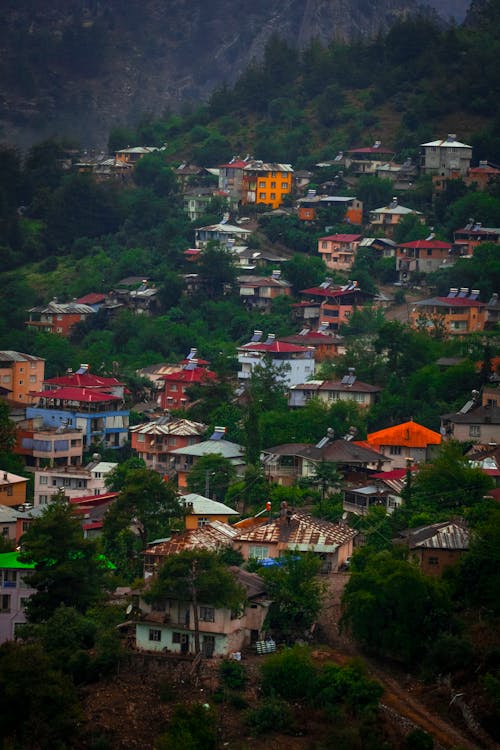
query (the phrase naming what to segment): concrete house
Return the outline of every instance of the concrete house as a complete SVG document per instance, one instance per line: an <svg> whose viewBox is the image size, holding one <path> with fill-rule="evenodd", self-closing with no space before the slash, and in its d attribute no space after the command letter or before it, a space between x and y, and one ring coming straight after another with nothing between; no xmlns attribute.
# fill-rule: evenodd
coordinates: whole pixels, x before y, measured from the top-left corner
<svg viewBox="0 0 500 750"><path fill-rule="evenodd" d="M472 156L472 146L459 142L454 134L448 134L446 139L437 140L421 144L421 173L425 175L432 175L435 189L440 191L448 179L456 179L466 176L469 169Z"/></svg>
<svg viewBox="0 0 500 750"><path fill-rule="evenodd" d="M328 270L339 271L349 271L353 265L355 260L357 250L362 239L362 235L358 234L342 234L335 234L322 237L318 239L318 252Z"/></svg>
<svg viewBox="0 0 500 750"><path fill-rule="evenodd" d="M370 211L370 224L375 228L381 228L390 235L395 226L404 218L410 215L418 216L420 223L425 224L425 218L421 212L398 204L398 198L394 197L390 204Z"/></svg>
<svg viewBox="0 0 500 750"><path fill-rule="evenodd" d="M55 299L46 305L42 305L34 307L28 310L29 316L29 320L25 323L28 327L69 337L73 326L80 322L84 321L91 315L95 314L95 310L91 306L74 302L66 303L60 303Z"/></svg>
<svg viewBox="0 0 500 750"><path fill-rule="evenodd" d="M440 330L450 336L462 335L484 330L487 318L487 305L479 300L480 290L465 288L452 288L446 297L435 297L422 300L413 303L409 311L409 323L414 328L429 332L435 329Z"/></svg>
<svg viewBox="0 0 500 750"><path fill-rule="evenodd" d="M417 561L423 573L430 576L439 577L446 568L456 564L460 558L469 548L469 530L463 523L447 521L444 522L401 531L395 542L408 547L413 558Z"/></svg>
<svg viewBox="0 0 500 750"><path fill-rule="evenodd" d="M202 654L206 657L223 657L249 646L260 639L264 622L270 602L265 595L266 591L264 581L257 575L232 566L230 570L236 581L245 589L247 600L242 612L236 613L227 608L216 607L209 601L198 604L198 612L201 648ZM153 607L140 600L141 619L136 623L136 645L139 650L170 652L176 654L195 654L195 649L192 604L188 601L181 601L171 597Z"/></svg>
<svg viewBox="0 0 500 750"><path fill-rule="evenodd" d="M35 591L26 584L24 580L25 574L34 568L34 563L24 563L19 560L17 552L0 553L0 643L16 639L16 630L19 625L26 623L25 609L26 601Z"/></svg>
<svg viewBox="0 0 500 750"><path fill-rule="evenodd" d="M25 405L32 402L31 391L36 391L41 389L44 377L45 360L39 357L11 350L2 350L0 354L0 386L5 391L9 400Z"/></svg>
<svg viewBox="0 0 500 750"><path fill-rule="evenodd" d="M494 389L485 388L482 394L476 391L472 392L471 397L458 412L441 415L441 433L444 439L452 439L464 442L470 441L484 445L493 444L500 444L500 402L497 398Z"/></svg>
<svg viewBox="0 0 500 750"><path fill-rule="evenodd" d="M292 386L289 393L289 407L304 406L311 398L315 398L327 404L339 401L353 401L359 406L363 408L369 407L375 403L377 395L381 392L381 388L357 380L354 371L351 367L349 372L339 381L315 380Z"/></svg>
<svg viewBox="0 0 500 750"><path fill-rule="evenodd" d="M131 427L130 430L132 449L145 461L147 468L163 473L167 472L168 467L167 454L177 448L193 445L201 441L206 429L206 425L186 419L178 419L165 416L156 420Z"/></svg>
<svg viewBox="0 0 500 750"><path fill-rule="evenodd" d="M432 239L417 240L401 244L397 247L396 254L396 269L401 283L409 283L412 279L415 273L430 273L436 271L442 266L449 262L452 249L451 244Z"/></svg>
<svg viewBox="0 0 500 750"><path fill-rule="evenodd" d="M424 462L430 459L437 446L441 443L442 438L440 434L411 420L406 422L368 434L366 442L373 448L379 451L391 460L391 469L406 468L409 460L416 463Z"/></svg>
<svg viewBox="0 0 500 750"><path fill-rule="evenodd" d="M11 507L23 505L26 501L26 492L28 479L17 475L11 472L0 469L0 504Z"/></svg>
<svg viewBox="0 0 500 750"><path fill-rule="evenodd" d="M289 386L305 381L314 374L315 369L314 348L287 343L275 338L275 334L268 334L266 339L262 340L262 331L255 331L251 341L237 348L239 366L238 377L239 381L243 382L250 379L255 367L266 367L268 362L279 371L278 377L280 381Z"/></svg>
<svg viewBox="0 0 500 750"><path fill-rule="evenodd" d="M181 491L187 487L187 477L192 467L201 456L212 454L220 454L231 462L239 474L243 471L245 464L245 451L244 447L225 439L225 427L216 427L210 439L192 445L174 449L167 454L168 468L168 473L177 475L178 486Z"/></svg>

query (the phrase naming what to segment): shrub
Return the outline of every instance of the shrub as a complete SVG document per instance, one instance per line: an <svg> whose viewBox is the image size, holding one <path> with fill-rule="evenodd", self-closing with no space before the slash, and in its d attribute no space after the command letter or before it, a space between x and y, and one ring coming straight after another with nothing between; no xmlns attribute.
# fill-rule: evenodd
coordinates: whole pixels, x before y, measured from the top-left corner
<svg viewBox="0 0 500 750"><path fill-rule="evenodd" d="M239 662L234 660L226 659L221 662L219 669L220 682L226 687L230 689L236 690L244 688L246 681L246 674L245 667Z"/></svg>
<svg viewBox="0 0 500 750"><path fill-rule="evenodd" d="M257 733L260 734L271 731L283 731L291 728L292 724L292 712L290 706L284 701L278 698L269 698L258 707L247 712L246 717L247 724Z"/></svg>
<svg viewBox="0 0 500 750"><path fill-rule="evenodd" d="M269 695L275 694L288 700L309 698L313 693L316 681L316 671L313 665L309 647L294 646L268 657L261 667L262 683L263 692Z"/></svg>
<svg viewBox="0 0 500 750"><path fill-rule="evenodd" d="M433 738L429 734L422 730L417 728L410 733L406 738L405 746L406 750L432 750L434 746Z"/></svg>
<svg viewBox="0 0 500 750"><path fill-rule="evenodd" d="M169 728L155 743L157 750L194 750L215 750L217 743L216 721L213 712L208 708L200 704L190 706L178 705L174 711Z"/></svg>

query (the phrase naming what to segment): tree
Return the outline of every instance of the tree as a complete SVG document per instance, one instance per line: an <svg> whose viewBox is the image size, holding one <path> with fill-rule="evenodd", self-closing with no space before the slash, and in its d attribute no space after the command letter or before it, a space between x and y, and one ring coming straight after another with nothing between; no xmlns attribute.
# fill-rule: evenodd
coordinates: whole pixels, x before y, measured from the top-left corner
<svg viewBox="0 0 500 750"><path fill-rule="evenodd" d="M62 603L83 613L90 607L102 599L109 580L109 563L98 554L96 543L92 540L84 539L80 521L74 517L71 506L63 499L56 497L46 508L40 517L35 518L21 540L22 547L20 557L21 561L35 564L34 570L25 576L26 584L35 589L35 593L29 598L26 610L28 620L35 623L47 620Z"/></svg>
<svg viewBox="0 0 500 750"><path fill-rule="evenodd" d="M118 497L108 510L103 520L103 537L106 551L113 560L113 555L116 550L116 540L122 531L128 531L131 526L135 528L143 550L148 542L157 537L167 535L173 519L182 516L182 511L175 488L171 483L165 482L157 472L142 468L129 470L120 490Z"/></svg>
<svg viewBox="0 0 500 750"><path fill-rule="evenodd" d="M233 255L230 251L224 248L220 248L216 243L210 242L200 255L198 260L197 269L198 275L204 291L209 299L217 299L222 297L225 293L228 287L233 286L236 278L236 272Z"/></svg>
<svg viewBox="0 0 500 750"><path fill-rule="evenodd" d="M398 558L399 552L381 551L368 556L363 570L353 571L342 596L342 606L341 631L348 628L359 643L371 652L382 656L396 658L409 667L418 661L440 633L450 627L451 604L447 587L443 581L423 575L417 566Z"/></svg>
<svg viewBox="0 0 500 750"><path fill-rule="evenodd" d="M269 597L272 602L268 613L269 625L273 632L288 641L304 636L309 630L321 609L324 587L317 577L321 566L321 559L311 553L301 554L290 552L280 558L280 564L275 566L259 568L259 573L265 580Z"/></svg>
<svg viewBox="0 0 500 750"><path fill-rule="evenodd" d="M190 604L193 615L195 650L196 654L200 653L199 604L208 604L216 608L224 607L238 612L246 599L245 591L237 582L229 568L221 563L217 554L206 550L187 550L174 555L169 556L163 564L145 596L147 601L153 602L170 597Z"/></svg>
<svg viewBox="0 0 500 750"><path fill-rule="evenodd" d="M231 461L220 454L216 452L200 456L190 471L187 479L189 491L215 498L223 501L229 487L235 479L236 475L236 471Z"/></svg>

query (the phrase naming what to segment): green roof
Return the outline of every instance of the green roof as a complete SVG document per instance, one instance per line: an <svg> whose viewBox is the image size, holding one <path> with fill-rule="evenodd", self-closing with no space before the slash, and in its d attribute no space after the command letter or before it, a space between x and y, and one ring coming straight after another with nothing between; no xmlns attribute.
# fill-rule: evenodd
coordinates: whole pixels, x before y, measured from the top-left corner
<svg viewBox="0 0 500 750"><path fill-rule="evenodd" d="M27 563L19 561L19 554L16 550L15 552L0 553L0 569L35 569L35 563Z"/></svg>

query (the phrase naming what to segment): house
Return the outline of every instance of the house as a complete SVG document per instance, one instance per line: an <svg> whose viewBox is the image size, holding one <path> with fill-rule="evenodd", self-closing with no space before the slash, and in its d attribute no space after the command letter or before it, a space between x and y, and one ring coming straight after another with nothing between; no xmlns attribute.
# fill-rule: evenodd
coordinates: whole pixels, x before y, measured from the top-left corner
<svg viewBox="0 0 500 750"><path fill-rule="evenodd" d="M200 442L206 430L206 425L186 419L163 416L155 420L130 427L131 447L146 464L147 468L165 474L168 468L167 455L170 451L176 448L189 446Z"/></svg>
<svg viewBox="0 0 500 750"><path fill-rule="evenodd" d="M229 193L233 201L240 202L242 198L243 171L251 159L248 155L245 159L234 157L227 163L219 166L219 173L218 184L219 190Z"/></svg>
<svg viewBox="0 0 500 750"><path fill-rule="evenodd" d="M469 442L495 445L500 443L500 408L495 394L489 389L484 389L482 396L478 391L473 391L470 398L458 412L441 415L441 433L444 439L453 439L462 442Z"/></svg>
<svg viewBox="0 0 500 750"><path fill-rule="evenodd" d="M281 342L311 347L316 351L314 358L316 362L320 362L338 357L344 355L346 351L344 337L326 330L312 330L308 328L304 328L297 334L280 338Z"/></svg>
<svg viewBox="0 0 500 750"><path fill-rule="evenodd" d="M417 561L424 574L437 577L441 575L446 568L456 564L469 548L470 533L468 529L463 522L444 521L444 522L401 531L394 541L398 544L407 546L413 559Z"/></svg>
<svg viewBox="0 0 500 750"><path fill-rule="evenodd" d="M271 264L275 266L283 264L290 259L284 255L279 255L274 251L267 249L257 250L244 245L235 246L230 243L228 247L233 256L234 263L237 267L248 271L253 271L258 268L267 266Z"/></svg>
<svg viewBox="0 0 500 750"><path fill-rule="evenodd" d="M75 300L79 304L84 304L89 306L93 308L96 313L102 307L103 307L107 299L105 294L99 293L91 292Z"/></svg>
<svg viewBox="0 0 500 750"><path fill-rule="evenodd" d="M254 308L266 312L270 312L272 308L272 301L281 296L291 296L291 284L287 281L281 278L281 270L274 270L271 276L242 275L237 277L237 282L240 298L246 306L252 309Z"/></svg>
<svg viewBox="0 0 500 750"><path fill-rule="evenodd" d="M95 538L101 535L103 524L103 519L109 508L115 501L118 496L119 492L104 492L98 495L87 495L68 498L69 502L72 507L73 513L80 520L85 539Z"/></svg>
<svg viewBox="0 0 500 750"><path fill-rule="evenodd" d="M396 255L396 267L400 283L406 283L410 282L415 274L422 273L431 273L450 262L450 255L452 251L452 244L429 238L424 240L417 240L401 244L397 246Z"/></svg>
<svg viewBox="0 0 500 750"><path fill-rule="evenodd" d="M164 146L160 148L152 146L138 146L134 147L129 147L115 151L115 158L117 162L123 162L127 164L134 165L146 155L164 150Z"/></svg>
<svg viewBox="0 0 500 750"><path fill-rule="evenodd" d="M334 439L332 432L315 445L306 443L294 443L284 444L264 449L262 453L262 457L265 474L268 481L284 486L293 486L301 479L315 480L317 465L326 462L335 464L344 481L358 484L367 480L375 472L379 472L388 460L378 451L362 443L353 441L353 434L349 433L342 439Z"/></svg>
<svg viewBox="0 0 500 750"><path fill-rule="evenodd" d="M334 234L319 238L318 243L318 251L325 265L329 270L340 271L349 271L354 264L356 253L362 238L361 234Z"/></svg>
<svg viewBox="0 0 500 750"><path fill-rule="evenodd" d="M396 243L392 240L386 237L366 237L361 239L358 248L367 248L371 249L377 258L393 258L396 254Z"/></svg>
<svg viewBox="0 0 500 750"><path fill-rule="evenodd" d="M25 405L32 402L30 391L40 390L44 377L45 360L36 356L11 350L2 350L0 353L0 386L7 391L9 400Z"/></svg>
<svg viewBox="0 0 500 750"><path fill-rule="evenodd" d="M351 487L343 489L343 511L354 513L358 515L366 515L372 507L384 507L387 513L391 513L402 504L402 493L406 485L408 468L381 472L372 474L369 484L357 487ZM418 467L411 465L410 470L414 473Z"/></svg>
<svg viewBox="0 0 500 750"><path fill-rule="evenodd" d="M350 149L343 154L343 162L345 166L351 173L356 175L373 174L394 155L393 151L382 146L381 141L377 140L369 147L358 147Z"/></svg>
<svg viewBox="0 0 500 750"><path fill-rule="evenodd" d="M18 552L0 553L0 643L15 639L17 628L22 624L26 623L25 609L26 601L36 591L25 584L24 576L35 567L35 563L24 563L19 560Z"/></svg>
<svg viewBox="0 0 500 750"><path fill-rule="evenodd" d="M82 365L77 372L45 381L45 389L32 394L37 401L26 409L26 419L32 419L46 427L74 427L82 431L84 451L94 444L103 442L106 448L121 448L128 440L129 410L124 407L125 385L115 378L96 376L88 372L88 365Z"/></svg>
<svg viewBox="0 0 500 750"><path fill-rule="evenodd" d="M411 159L406 159L404 163L397 163L393 161L386 162L380 165L375 168L375 175L382 179L387 179L392 181L395 190L408 190L413 187L418 176L418 171L417 166L412 163Z"/></svg>
<svg viewBox="0 0 500 750"><path fill-rule="evenodd" d="M454 231L454 253L460 257L473 257L475 248L484 243L489 243L500 244L500 228L490 227L483 227L481 223L471 220L465 227Z"/></svg>
<svg viewBox="0 0 500 750"><path fill-rule="evenodd" d="M34 466L38 467L43 463L52 466L71 465L76 466L81 464L83 451L83 435L82 430L74 427L56 426L48 427L43 425L41 418L20 421L16 423L16 443L12 451L17 455L23 456L27 466Z"/></svg>
<svg viewBox="0 0 500 750"><path fill-rule="evenodd" d="M77 324L84 321L91 315L95 314L94 308L88 305L75 302L65 303L59 303L55 297L53 300L46 305L42 305L34 307L28 310L29 316L29 320L25 323L29 327L46 332L58 334L66 337L70 336L72 327Z"/></svg>
<svg viewBox="0 0 500 750"><path fill-rule="evenodd" d="M465 288L452 288L446 297L435 297L422 300L413 303L409 311L409 323L414 328L428 331L436 330L451 336L462 335L484 330L487 316L486 303L480 302L479 298L480 290Z"/></svg>
<svg viewBox="0 0 500 750"><path fill-rule="evenodd" d="M6 505L0 505L0 535L3 540L9 540L13 546L18 546L20 538L27 530L30 524L31 518L25 510L18 510L13 507ZM28 506L25 505L20 507L26 508Z"/></svg>
<svg viewBox="0 0 500 750"><path fill-rule="evenodd" d="M110 299L108 304L118 307L125 307L138 314L154 314L160 309L161 305L159 297L159 287L153 282L145 278L138 280L133 277L130 279L122 279L117 286L110 294Z"/></svg>
<svg viewBox="0 0 500 750"><path fill-rule="evenodd" d="M256 330L250 342L237 348L239 369L237 378L242 382L250 379L255 367L266 367L268 363L278 370L277 378L288 386L305 381L314 374L315 369L314 348L286 343L276 339L275 334L268 334L266 339L262 341L262 331Z"/></svg>
<svg viewBox="0 0 500 750"><path fill-rule="evenodd" d="M152 575L158 570L169 555L176 554L182 551L200 549L218 552L230 548L233 539L238 533L237 529L223 522L214 520L200 526L175 533L168 539L151 542L143 552L144 560L144 575L146 579Z"/></svg>
<svg viewBox="0 0 500 750"><path fill-rule="evenodd" d="M361 225L363 220L363 203L355 197L351 196L323 195L317 195L316 190L309 190L306 196L297 200L297 214L300 221L315 221L318 217L318 212L326 208L337 208L343 211L342 221L355 225Z"/></svg>
<svg viewBox="0 0 500 750"><path fill-rule="evenodd" d="M500 322L500 304L499 297L498 293L493 293L491 297L486 306L486 315L485 330L490 330L496 328Z"/></svg>
<svg viewBox="0 0 500 750"><path fill-rule="evenodd" d="M293 169L290 164L276 163L267 163L257 160L249 160L242 171L241 202L243 206L250 204L262 204L267 205L274 209L282 205L285 196L291 194L293 186Z"/></svg>
<svg viewBox="0 0 500 750"><path fill-rule="evenodd" d="M433 141L421 144L421 174L426 175L432 175L435 190L442 190L447 180L465 177L469 169L472 156L472 146L459 142L454 134L448 134L446 139Z"/></svg>
<svg viewBox="0 0 500 750"><path fill-rule="evenodd" d="M350 368L348 373L339 381L318 380L291 386L289 393L289 407L302 407L312 398L316 398L320 401L329 405L334 402L341 401L353 401L362 408L367 408L373 405L382 389L378 387L357 380L354 369Z"/></svg>
<svg viewBox="0 0 500 750"><path fill-rule="evenodd" d="M403 219L408 216L413 215L419 217L420 223L425 224L425 218L420 211L418 211L398 204L398 200L395 196L389 205L375 209L370 212L369 220L371 225L376 228L381 227L386 233L390 234L396 225Z"/></svg>
<svg viewBox="0 0 500 750"><path fill-rule="evenodd" d="M217 380L216 374L207 368L199 363L197 358L193 358L179 370L162 376L161 378L164 382L164 390L159 392L159 405L163 410L178 409L184 409L188 407L190 403L189 397L187 393L187 389L195 385L206 385Z"/></svg>
<svg viewBox="0 0 500 750"><path fill-rule="evenodd" d="M473 167L469 168L467 175L464 179L464 183L468 186L475 186L476 190L484 191L487 190L491 183L500 178L500 169L492 165L486 160L481 160L477 167Z"/></svg>
<svg viewBox="0 0 500 750"><path fill-rule="evenodd" d="M237 583L243 587L246 593L246 603L242 611L237 613L228 608L217 608L210 601L197 603L201 650L205 657L224 656L241 651L260 639L264 622L270 602L266 597L265 585L259 575L231 566L230 570ZM195 650L193 606L191 602L168 598L163 602L148 606L144 601L140 601L141 618L136 624L136 647L143 650L169 652L177 654L193 654Z"/></svg>
<svg viewBox="0 0 500 750"><path fill-rule="evenodd" d="M0 469L0 505L14 507L24 505L26 501L26 492L28 479L20 476L8 471Z"/></svg>
<svg viewBox="0 0 500 750"><path fill-rule="evenodd" d="M366 440L367 444L389 458L391 462L391 469L406 468L410 460L418 464L430 460L435 450L435 446L440 445L442 439L440 434L411 420L410 421L369 433Z"/></svg>
<svg viewBox="0 0 500 750"><path fill-rule="evenodd" d="M183 162L174 169L177 180L180 186L181 192L184 192L190 184L196 184L204 174L207 174L205 169L196 165L185 162Z"/></svg>
<svg viewBox="0 0 500 750"><path fill-rule="evenodd" d="M252 559L261 560L269 558L278 558L287 552L312 553L319 557L322 562L321 572L326 574L336 572L353 550L353 541L358 532L344 524L339 524L315 518L306 513L291 510L285 504L281 509L279 517L266 520L259 524L241 528L241 530L232 542L233 548L239 551L246 560Z"/></svg>
<svg viewBox="0 0 500 750"><path fill-rule="evenodd" d="M345 284L341 285L334 283L331 279L327 279L318 286L302 290L300 294L309 299L296 305L296 310L303 315L304 322L313 322L324 331L339 332L342 326L348 323L354 310L370 301L374 300L374 295L362 290L357 281L349 281Z"/></svg>
<svg viewBox="0 0 500 750"><path fill-rule="evenodd" d="M231 249L234 244L243 244L253 232L240 226L229 224L226 219L217 224L204 226L195 229L195 247L198 249L205 249L209 242L214 242L219 244L221 248Z"/></svg>
<svg viewBox="0 0 500 750"><path fill-rule="evenodd" d="M225 439L226 427L216 427L214 432L210 438L200 443L171 450L167 456L169 476L171 472L177 473L178 486L181 491L187 487L187 478L191 469L200 456L219 454L230 461L235 468L238 474L243 472L245 464L245 451L244 447Z"/></svg>
<svg viewBox="0 0 500 750"><path fill-rule="evenodd" d="M78 466L70 466L39 468L34 468L34 506L49 504L53 495L62 491L68 500L90 494L96 496L106 493L105 478L117 465L116 463L105 462L96 459L84 467Z"/></svg>
<svg viewBox="0 0 500 750"><path fill-rule="evenodd" d="M189 493L180 497L180 501L185 510L185 521L186 529L193 529L207 525L209 523L216 521L227 524L240 514L237 511L222 503L195 493Z"/></svg>

